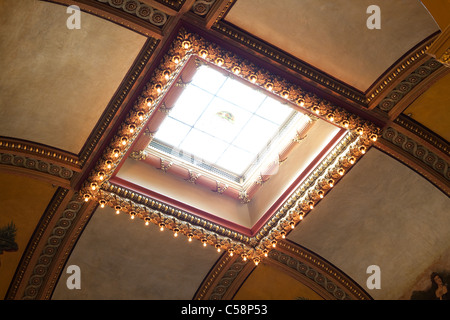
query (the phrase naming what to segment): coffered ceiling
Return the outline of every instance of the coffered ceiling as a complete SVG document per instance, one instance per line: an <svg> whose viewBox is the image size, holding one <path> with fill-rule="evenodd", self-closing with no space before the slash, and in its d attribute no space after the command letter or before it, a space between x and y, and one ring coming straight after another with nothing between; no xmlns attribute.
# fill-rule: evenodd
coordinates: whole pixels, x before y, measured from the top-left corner
<svg viewBox="0 0 450 320"><path fill-rule="evenodd" d="M413 0L397 2L379 0L381 29L369 30L366 25L370 1L348 0L333 1L181 0L83 0L25 1L1 0L0 151L1 206L0 223L0 293L5 299L58 300L70 299L207 300L273 300L410 299L414 293L428 291L430 272L450 272L449 205L450 185L448 63L448 17L440 12L450 4ZM311 119L312 125L279 154L275 171L260 176L250 189L234 191L221 180L201 180L199 172L183 170L171 159L150 158L144 150L153 137L157 123L163 125L176 90L187 86L186 69L197 68L189 57L195 57L221 69L226 74L258 88ZM382 289L367 288L368 266L380 266ZM68 289L67 284L71 264L81 269L81 289ZM80 29L68 29L69 4L81 8Z"/></svg>

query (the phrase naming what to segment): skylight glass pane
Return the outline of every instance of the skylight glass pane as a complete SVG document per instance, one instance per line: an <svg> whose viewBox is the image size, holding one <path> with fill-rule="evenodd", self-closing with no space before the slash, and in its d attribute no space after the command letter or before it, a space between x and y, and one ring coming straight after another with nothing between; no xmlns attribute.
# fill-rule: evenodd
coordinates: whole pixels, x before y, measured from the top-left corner
<svg viewBox="0 0 450 320"><path fill-rule="evenodd" d="M181 150L188 152L199 158L200 158L209 162L215 163L225 150L227 147L229 145L207 134L193 128L186 137L180 147Z"/></svg>
<svg viewBox="0 0 450 320"><path fill-rule="evenodd" d="M217 96L222 98L247 110L253 113L257 109L262 102L266 96L262 93L248 86L243 84L236 80L228 79L218 92Z"/></svg>
<svg viewBox="0 0 450 320"><path fill-rule="evenodd" d="M195 127L216 137L219 139L230 142L236 137L247 122L251 115L251 113L221 99L215 98L208 107L195 125Z"/></svg>
<svg viewBox="0 0 450 320"><path fill-rule="evenodd" d="M278 126L271 122L260 117L255 115L250 120L242 131L233 143L235 145L243 149L255 154L259 153L267 144L270 140L278 131Z"/></svg>
<svg viewBox="0 0 450 320"><path fill-rule="evenodd" d="M155 134L154 138L166 143L171 146L177 147L187 135L191 129L191 127L169 117L167 117L164 121L160 126L160 127Z"/></svg>
<svg viewBox="0 0 450 320"><path fill-rule="evenodd" d="M266 99L255 113L259 115L264 118L277 124L278 125L282 125L294 110L290 107L286 105L271 97L267 97Z"/></svg>
<svg viewBox="0 0 450 320"><path fill-rule="evenodd" d="M223 84L227 78L227 77L218 71L206 66L201 66L196 72L194 77L191 83L196 86L213 94L216 94L219 89Z"/></svg>
<svg viewBox="0 0 450 320"><path fill-rule="evenodd" d="M211 166L221 167L214 172L219 173L222 169L236 175L237 179L248 174L247 170L252 166L258 154L263 154L268 145L275 147L280 143L276 140L271 142L274 137L278 138L280 130L287 120L291 118L295 111L286 105L249 86L242 83L231 76L227 77L215 69L205 66L200 66L196 71L190 84L185 88L168 115L162 123L155 136L154 147L160 150L181 150L183 155L193 157L199 161L204 161ZM170 148L162 149L158 143L166 144ZM177 152L171 152L172 157L182 156Z"/></svg>
<svg viewBox="0 0 450 320"><path fill-rule="evenodd" d="M191 126L195 124L195 123L206 108L214 96L194 86L188 86L182 93L175 104L170 113L170 117L177 119Z"/></svg>
<svg viewBox="0 0 450 320"><path fill-rule="evenodd" d="M217 162L217 165L227 169L239 175L242 175L252 162L255 158L255 155L238 148L234 146L230 146L224 153Z"/></svg>

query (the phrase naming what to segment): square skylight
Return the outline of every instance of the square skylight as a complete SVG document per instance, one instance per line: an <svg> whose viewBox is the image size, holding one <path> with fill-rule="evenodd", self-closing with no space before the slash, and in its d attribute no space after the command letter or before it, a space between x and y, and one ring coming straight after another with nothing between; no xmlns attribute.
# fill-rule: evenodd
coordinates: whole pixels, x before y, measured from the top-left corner
<svg viewBox="0 0 450 320"><path fill-rule="evenodd" d="M190 83L186 86L155 134L149 147L164 152L174 159L185 161L205 169L209 169L216 174L225 173L226 177L242 182L258 165L263 163L264 155L279 151L283 139L292 139L297 129L304 125L310 118L296 111L260 90L256 90L252 87L207 65L201 65L196 71Z"/></svg>

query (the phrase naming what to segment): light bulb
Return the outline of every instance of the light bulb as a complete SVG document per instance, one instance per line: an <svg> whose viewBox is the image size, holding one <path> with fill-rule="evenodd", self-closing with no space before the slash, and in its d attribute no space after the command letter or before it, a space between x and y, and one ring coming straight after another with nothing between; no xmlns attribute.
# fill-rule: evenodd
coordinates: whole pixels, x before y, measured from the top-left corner
<svg viewBox="0 0 450 320"><path fill-rule="evenodd" d="M377 142L377 135L373 134L371 136L371 140L375 142L376 140Z"/></svg>
<svg viewBox="0 0 450 320"><path fill-rule="evenodd" d="M318 193L319 197L322 198L324 197L324 193L321 189Z"/></svg>
<svg viewBox="0 0 450 320"><path fill-rule="evenodd" d="M359 149L362 154L365 154L366 150L367 149L363 146L359 148Z"/></svg>
<svg viewBox="0 0 450 320"><path fill-rule="evenodd" d="M160 223L160 225L159 223L160 231L164 231L165 224L164 223Z"/></svg>
<svg viewBox="0 0 450 320"><path fill-rule="evenodd" d="M180 229L176 228L174 230L174 237L177 237L178 235L179 230Z"/></svg>
<svg viewBox="0 0 450 320"><path fill-rule="evenodd" d="M192 242L193 236L192 232L191 234L190 232L188 235L188 241L191 242Z"/></svg>
<svg viewBox="0 0 450 320"><path fill-rule="evenodd" d="M349 127L349 122L346 120L345 119L342 123L346 129L347 128Z"/></svg>
<svg viewBox="0 0 450 320"><path fill-rule="evenodd" d="M314 204L311 200L308 204L309 208L312 209L314 208Z"/></svg>
<svg viewBox="0 0 450 320"><path fill-rule="evenodd" d="M355 162L355 158L354 157L350 157L349 160L350 164L354 164Z"/></svg>
<svg viewBox="0 0 450 320"><path fill-rule="evenodd" d="M134 133L134 132L136 128L135 126L131 124L130 126L129 124L129 131L130 133Z"/></svg>
<svg viewBox="0 0 450 320"><path fill-rule="evenodd" d="M122 145L124 145L124 147L127 143L128 139L125 137L124 136L121 140Z"/></svg>
<svg viewBox="0 0 450 320"><path fill-rule="evenodd" d="M277 247L276 246L276 242L277 243L274 239L271 243L273 248Z"/></svg>
<svg viewBox="0 0 450 320"><path fill-rule="evenodd" d="M99 203L101 208L104 208L106 203L106 201L104 200L100 200Z"/></svg>
<svg viewBox="0 0 450 320"><path fill-rule="evenodd" d="M112 161L111 160L107 160L106 163L107 168L110 169L112 168Z"/></svg>
<svg viewBox="0 0 450 320"><path fill-rule="evenodd" d="M95 183L91 183L91 188L92 190L96 190L97 186L97 184Z"/></svg>
<svg viewBox="0 0 450 320"><path fill-rule="evenodd" d="M90 197L90 195L89 194L85 194L84 197L84 201L87 202L89 201Z"/></svg>
<svg viewBox="0 0 450 320"><path fill-rule="evenodd" d="M250 81L253 83L255 83L257 79L258 78L254 75L250 76Z"/></svg>
<svg viewBox="0 0 450 320"><path fill-rule="evenodd" d="M286 235L287 234L283 231L280 233L282 238L285 239Z"/></svg>
<svg viewBox="0 0 450 320"><path fill-rule="evenodd" d="M338 174L342 176L343 176L345 170L341 168L338 170Z"/></svg>
<svg viewBox="0 0 450 320"><path fill-rule="evenodd" d="M247 261L247 255L246 254L242 254L242 257L243 261Z"/></svg>
<svg viewBox="0 0 450 320"><path fill-rule="evenodd" d="M232 248L228 250L229 254L229 256L233 256L234 254L234 248L233 250Z"/></svg>
<svg viewBox="0 0 450 320"><path fill-rule="evenodd" d="M328 185L331 187L335 186L334 185L334 181L331 179L329 180L328 181Z"/></svg>
<svg viewBox="0 0 450 320"><path fill-rule="evenodd" d="M130 214L130 219L134 219L136 214L136 212L132 211Z"/></svg>
<svg viewBox="0 0 450 320"><path fill-rule="evenodd" d="M216 244L215 246L217 250L217 252L220 252L221 251L221 247L220 244Z"/></svg>
<svg viewBox="0 0 450 320"><path fill-rule="evenodd" d="M150 218L147 217L143 220L145 220L145 225L148 226L150 222Z"/></svg>
<svg viewBox="0 0 450 320"><path fill-rule="evenodd" d="M116 149L113 151L114 157L118 158L120 154L120 151Z"/></svg>
<svg viewBox="0 0 450 320"><path fill-rule="evenodd" d="M292 222L290 222L290 226L292 230L293 229L295 228L295 224L292 220Z"/></svg>
<svg viewBox="0 0 450 320"><path fill-rule="evenodd" d="M121 209L121 207L119 206L115 206L116 214L119 214Z"/></svg>
<svg viewBox="0 0 450 320"><path fill-rule="evenodd" d="M253 260L256 266L259 264L260 260L259 258L254 258Z"/></svg>
<svg viewBox="0 0 450 320"><path fill-rule="evenodd" d="M140 121L143 121L144 119L144 113L142 112L138 112L138 114L137 114ZM150 102L147 102L147 106L149 103Z"/></svg>
<svg viewBox="0 0 450 320"><path fill-rule="evenodd" d="M265 249L263 251L265 257L268 257L268 251L269 250Z"/></svg>

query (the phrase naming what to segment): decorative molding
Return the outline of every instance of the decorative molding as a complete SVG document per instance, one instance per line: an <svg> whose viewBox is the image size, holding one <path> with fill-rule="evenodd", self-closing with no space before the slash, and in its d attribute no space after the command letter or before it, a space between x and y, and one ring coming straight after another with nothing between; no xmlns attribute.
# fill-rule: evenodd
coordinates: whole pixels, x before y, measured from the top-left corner
<svg viewBox="0 0 450 320"><path fill-rule="evenodd" d="M38 225L36 228L30 241L22 256L20 263L16 270L16 272L5 298L7 300L11 300L15 299L19 289L24 280L27 268L28 268L39 244L42 240L45 231L48 227L52 219L68 194L69 193L68 189L58 188L53 197L42 216Z"/></svg>
<svg viewBox="0 0 450 320"><path fill-rule="evenodd" d="M75 193L57 221L33 269L33 272L29 279L21 299L26 300L40 299L40 295L42 294L42 287L54 262L55 257L59 251L66 235L70 229L79 212L83 206L84 202L77 193Z"/></svg>
<svg viewBox="0 0 450 320"><path fill-rule="evenodd" d="M450 146L448 142L444 139L429 130L419 123L408 117L402 114L394 120L394 123L399 125L418 137L422 139L428 143L432 146L440 151L444 154L449 155L450 153Z"/></svg>
<svg viewBox="0 0 450 320"><path fill-rule="evenodd" d="M0 150L9 151L6 153L17 155L22 155L27 157L39 159L51 162L70 169L74 171L80 171L80 165L78 157L69 153L49 147L36 144L37 143L10 138L4 137L0 137Z"/></svg>
<svg viewBox="0 0 450 320"><path fill-rule="evenodd" d="M450 68L450 23L441 33L429 48L427 53L445 66Z"/></svg>
<svg viewBox="0 0 450 320"><path fill-rule="evenodd" d="M37 171L68 180L70 181L74 174L72 170L50 162L36 159L29 157L7 153L0 153L0 164L15 166Z"/></svg>
<svg viewBox="0 0 450 320"><path fill-rule="evenodd" d="M127 14L131 14L141 19L146 22L150 23L158 28L163 28L169 19L169 16L165 13L137 0L95 0L97 1L123 11L127 13Z"/></svg>
<svg viewBox="0 0 450 320"><path fill-rule="evenodd" d="M450 181L450 168L448 163L444 160L432 152L422 145L391 127L389 127L383 131L382 138L392 143L396 146L407 152L420 162L424 164L431 169L436 173L443 177L445 180Z"/></svg>
<svg viewBox="0 0 450 320"><path fill-rule="evenodd" d="M443 65L433 58L427 61L417 68L395 87L391 92L386 95L375 108L381 111L387 113L392 110L399 101L406 95L414 89L418 84L431 75Z"/></svg>
<svg viewBox="0 0 450 320"><path fill-rule="evenodd" d="M210 10L212 6L216 0L196 0L193 5L191 9L192 12L199 16L204 17L207 15Z"/></svg>

